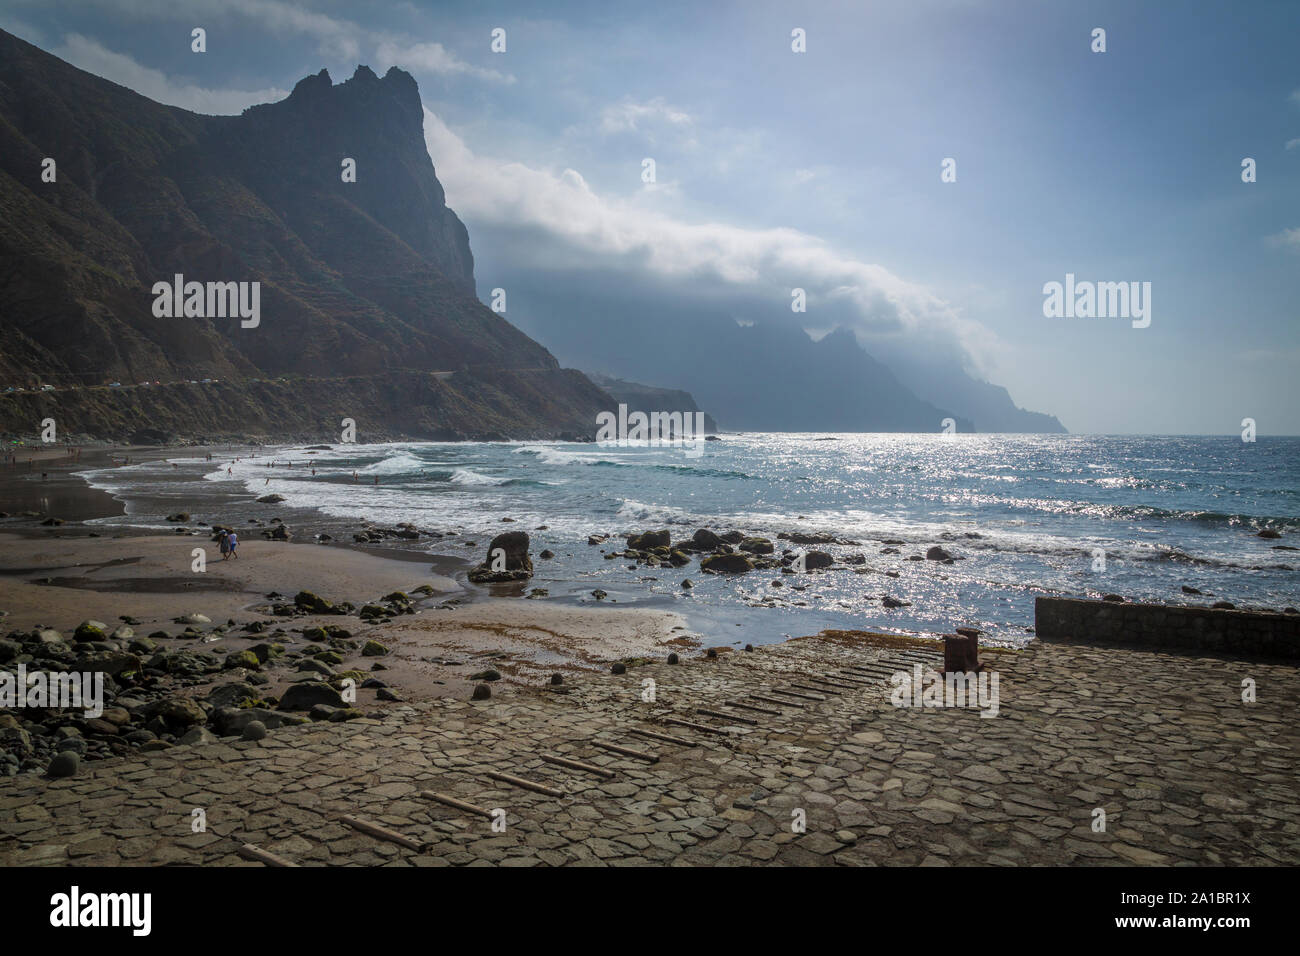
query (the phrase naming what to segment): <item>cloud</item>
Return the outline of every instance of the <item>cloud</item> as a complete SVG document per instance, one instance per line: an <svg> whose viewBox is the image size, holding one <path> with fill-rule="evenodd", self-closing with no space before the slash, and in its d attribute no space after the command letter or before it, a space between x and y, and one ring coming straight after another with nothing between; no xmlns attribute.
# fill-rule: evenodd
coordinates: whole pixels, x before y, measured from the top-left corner
<svg viewBox="0 0 1300 956"><path fill-rule="evenodd" d="M473 66L461 60L437 42L426 42L407 45L391 39L383 39L378 42L376 52L381 70L395 65L414 72L424 71L441 75L466 75L506 84L514 84L515 78L511 75Z"/></svg>
<svg viewBox="0 0 1300 956"><path fill-rule="evenodd" d="M1272 244L1295 251L1300 252L1300 227L1288 228L1279 233L1268 237L1268 241Z"/></svg>
<svg viewBox="0 0 1300 956"><path fill-rule="evenodd" d="M238 114L249 106L283 99L289 91L274 87L251 91L203 88L142 65L129 56L109 50L93 39L74 33L65 36L63 44L53 50L56 55L82 69L103 77L162 103L206 114Z"/></svg>
<svg viewBox="0 0 1300 956"><path fill-rule="evenodd" d="M438 42L410 42L391 32L369 30L353 22L306 10L279 0L226 0L227 7L261 23L269 29L308 35L316 40L320 54L356 61L364 59L366 53L373 53L381 72L393 64L413 72L425 72L445 76L459 75L508 84L516 82L514 77L496 70L477 67L465 62Z"/></svg>
<svg viewBox="0 0 1300 956"><path fill-rule="evenodd" d="M1291 150L1300 147L1300 137L1289 140L1285 145L1285 150Z"/></svg>
<svg viewBox="0 0 1300 956"><path fill-rule="evenodd" d="M684 111L670 106L660 96L644 103L627 100L615 105L608 106L601 111L600 127L603 132L610 133L638 130L640 124L651 122L661 122L676 126L687 126L693 122L692 117Z"/></svg>
<svg viewBox="0 0 1300 956"><path fill-rule="evenodd" d="M797 318L810 325L817 323L817 309L841 319L865 340L891 327L940 346L961 348L977 369L986 367L997 347L992 335L982 324L965 319L939 297L880 266L855 259L815 236L788 227L746 228L715 222L688 222L659 211L654 196L640 192L628 198L598 194L577 170L549 171L477 155L427 107L424 114L426 143L452 207L475 228L483 224L498 230L545 236L545 240L513 243L528 260L514 263L520 268L549 270L568 268L633 272L638 279L650 277L661 284L711 288L739 300L764 302L788 313L792 288L806 289L809 313Z"/></svg>
<svg viewBox="0 0 1300 956"><path fill-rule="evenodd" d="M271 31L296 33L309 36L316 40L318 53L328 56L334 56L353 61L359 59L361 51L358 38L370 35L367 31L352 23L275 0L224 0L226 9L235 11L251 19L258 20Z"/></svg>
<svg viewBox="0 0 1300 956"><path fill-rule="evenodd" d="M515 83L515 77L495 70L477 67L466 62L437 42L428 41L412 43L391 32L369 30L353 22L310 11L276 0L227 0L228 7L274 30L304 34L317 39L319 53L352 61L364 60L367 53L372 53L381 72L394 65L415 72L423 72L446 76L460 75L507 84Z"/></svg>
<svg viewBox="0 0 1300 956"><path fill-rule="evenodd" d="M325 59L353 63L375 60L384 67L397 65L410 70L447 76L458 75L507 84L516 82L514 77L496 70L476 67L464 61L437 42L411 42L398 33L370 29L352 21L313 11L282 0L225 0L219 5L173 0L98 0L98 5L109 8L119 15L154 21L159 19L182 20L191 25L207 26L210 22L233 17L253 21L269 34L306 36L315 42L316 52Z"/></svg>
<svg viewBox="0 0 1300 956"><path fill-rule="evenodd" d="M0 28L34 45L41 47L45 47L45 39L43 33L37 28L28 22L16 19L8 12L0 11Z"/></svg>

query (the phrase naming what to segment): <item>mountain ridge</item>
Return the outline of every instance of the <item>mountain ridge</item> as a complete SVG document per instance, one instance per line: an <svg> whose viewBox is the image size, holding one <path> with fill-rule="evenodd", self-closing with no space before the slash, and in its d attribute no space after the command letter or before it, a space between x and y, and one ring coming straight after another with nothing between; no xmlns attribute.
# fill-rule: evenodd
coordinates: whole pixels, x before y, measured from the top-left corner
<svg viewBox="0 0 1300 956"><path fill-rule="evenodd" d="M212 422L187 421L184 409L141 387L94 400L59 402L64 393L105 384L219 379L231 396L226 434L275 429L256 403L255 379L330 381L414 371L426 378L418 390L338 387L361 403L350 417L420 423L419 434L500 432L513 419L522 438L591 430L611 398L582 375L562 370L552 354L476 299L468 232L446 201L424 141L423 114L416 80L396 67L380 79L365 65L336 85L325 70L301 80L286 99L249 108L238 116L206 116L163 105L78 69L4 31L0 35L0 385L60 385L42 398L65 433L115 438L138 411L114 401L154 409L169 431L211 430ZM154 316L152 286L178 275L187 281L259 283L262 321L247 328L236 318ZM499 385L551 376L554 392L530 408ZM292 427L337 431L338 407L295 409ZM36 429L24 402L0 400L0 429L21 433ZM411 416L389 403L399 394L426 409L441 409L444 418ZM322 391L304 385L302 397L320 403ZM55 161L53 182L42 180L47 156ZM342 176L345 160L355 160L355 182Z"/></svg>

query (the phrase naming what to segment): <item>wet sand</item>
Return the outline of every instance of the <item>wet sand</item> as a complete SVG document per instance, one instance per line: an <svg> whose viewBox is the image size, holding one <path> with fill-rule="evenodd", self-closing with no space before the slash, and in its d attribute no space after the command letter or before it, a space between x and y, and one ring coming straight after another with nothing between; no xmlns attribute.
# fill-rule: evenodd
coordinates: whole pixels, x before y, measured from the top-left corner
<svg viewBox="0 0 1300 956"><path fill-rule="evenodd" d="M245 538L237 558L225 562L207 536L125 534L90 538L83 525L0 533L0 610L9 612L1 624L5 632L51 626L68 634L84 619L100 620L114 627L121 617L133 618L136 634L181 631L176 619L197 612L217 624L258 622L296 632L316 625L342 625L364 640L375 639L391 649L384 680L410 699L466 693L471 673L492 666L507 682L538 683L554 671L606 669L613 660L666 654L669 649L693 645L680 618L672 613L629 609L556 606L513 598L485 598L450 575L433 571L429 560L417 554L379 555L352 548ZM307 589L333 602L348 601L360 607L396 590L409 593L426 584L433 592L416 603L416 613L370 626L351 616L317 615L287 619L270 616L272 592L291 603L296 592ZM260 634L239 635L227 632L208 649L241 650L266 638ZM205 571L194 571L195 548L204 553ZM480 668L464 669L468 660L480 661Z"/></svg>
<svg viewBox="0 0 1300 956"><path fill-rule="evenodd" d="M606 670L613 660L665 655L670 649L696 645L679 615L661 611L545 605L520 599L518 588L483 590L465 582L469 562L413 550L263 539L257 526L243 531L238 558L223 562L205 527L188 526L193 533L162 534L92 522L126 514L123 502L86 484L74 473L115 463L211 453L217 458L248 453L249 449L103 446L83 449L75 459L62 448L17 450L18 463L0 469L0 551L0 632L52 627L70 634L83 619L100 620L114 627L121 618L132 618L136 634L179 633L181 616L201 613L216 625L260 623L287 631L275 639L292 645L307 626L334 624L350 628L359 638L378 640L392 650L384 662L386 684L410 701L448 695L467 696L475 681L471 675L492 667L506 683L535 684L557 671ZM415 603L416 613L381 623L360 625L354 616L270 617L271 593L288 602L302 589L359 607L395 590L410 593L424 584L431 591ZM205 639L205 650L241 650L265 638L230 629ZM202 551L204 571L196 571L196 548ZM359 704L374 703L366 692ZM53 516L60 524L41 523Z"/></svg>

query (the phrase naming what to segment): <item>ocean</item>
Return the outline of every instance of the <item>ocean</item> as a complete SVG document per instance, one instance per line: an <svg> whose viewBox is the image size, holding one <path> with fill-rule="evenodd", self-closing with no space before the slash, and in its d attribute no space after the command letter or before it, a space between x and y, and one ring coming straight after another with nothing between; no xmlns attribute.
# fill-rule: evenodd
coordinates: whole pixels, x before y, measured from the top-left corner
<svg viewBox="0 0 1300 956"><path fill-rule="evenodd" d="M285 446L205 459L178 453L167 460L82 472L86 480L126 501L128 514L99 523L171 528L164 515L181 509L208 523L279 516L300 536L325 531L346 542L363 522L459 532L456 536L400 542L401 547L480 561L493 534L518 528L530 532L536 577L519 593L545 588L547 601L594 602L597 588L606 603L677 610L708 641L762 644L836 627L933 635L963 624L982 628L988 641L1019 645L1031 640L1035 595L1122 596L1134 600L1204 605L1226 599L1241 607L1282 609L1300 600L1300 495L1300 438L1187 437L731 433L697 447L620 447L540 442ZM804 549L776 539L780 532L828 532L849 543L819 547L840 557L862 553L865 565L791 576L765 570L732 577L704 574L695 561L683 568L651 568L602 556L628 533L669 527L676 541L700 527L770 537L778 548ZM937 544L959 559L950 564L908 559ZM285 497L281 504L256 504L252 498L273 493ZM885 594L911 605L888 610L880 601ZM601 547L585 543L592 533L615 536ZM243 536L249 552L261 540L251 531ZM1279 539L1257 537L1263 527L1281 532Z"/></svg>

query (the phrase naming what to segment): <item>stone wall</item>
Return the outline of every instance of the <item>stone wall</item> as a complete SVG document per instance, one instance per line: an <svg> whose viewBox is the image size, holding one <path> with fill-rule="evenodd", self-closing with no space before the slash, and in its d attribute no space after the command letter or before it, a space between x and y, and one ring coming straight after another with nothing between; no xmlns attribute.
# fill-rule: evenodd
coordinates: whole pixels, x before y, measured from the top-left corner
<svg viewBox="0 0 1300 956"><path fill-rule="evenodd" d="M1300 614L1248 611L1047 597L1037 597L1035 608L1035 633L1039 640L1085 643L1115 643L1136 645L1150 649L1176 649L1235 654L1300 662Z"/></svg>

